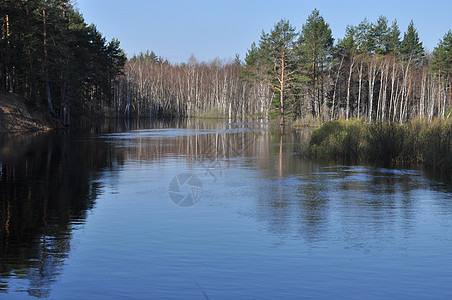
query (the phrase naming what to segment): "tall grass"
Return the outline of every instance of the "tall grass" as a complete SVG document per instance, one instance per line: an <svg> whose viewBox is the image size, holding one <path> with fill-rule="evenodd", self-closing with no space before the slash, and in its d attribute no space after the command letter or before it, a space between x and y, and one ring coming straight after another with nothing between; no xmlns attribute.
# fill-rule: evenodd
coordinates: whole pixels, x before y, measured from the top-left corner
<svg viewBox="0 0 452 300"><path fill-rule="evenodd" d="M376 123L368 124L361 120L354 119L349 121L341 120L328 122L313 131L307 148L308 154L321 158L340 158L350 160L365 160L382 165L399 165L422 164L441 169L452 169L452 119L437 119L432 124L422 119L415 119L408 123L401 125L397 123Z"/></svg>
<svg viewBox="0 0 452 300"><path fill-rule="evenodd" d="M199 114L195 116L200 119L227 119L228 117L226 113L217 108L214 108L210 109L205 112L199 113Z"/></svg>
<svg viewBox="0 0 452 300"><path fill-rule="evenodd" d="M363 120L355 119L347 121L343 120L338 120L324 123L323 125L313 131L309 141L308 150L309 153L319 157L328 157L350 159L359 159L363 151L364 143L363 143L367 130L365 122Z"/></svg>

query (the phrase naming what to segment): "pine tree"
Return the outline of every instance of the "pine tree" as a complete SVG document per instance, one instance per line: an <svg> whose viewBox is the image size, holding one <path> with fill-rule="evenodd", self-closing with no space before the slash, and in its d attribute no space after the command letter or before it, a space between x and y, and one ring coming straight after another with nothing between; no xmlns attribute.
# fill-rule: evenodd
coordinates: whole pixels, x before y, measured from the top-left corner
<svg viewBox="0 0 452 300"><path fill-rule="evenodd" d="M376 24L371 26L371 38L374 39L373 45L374 44L376 48L372 51L376 54L386 54L388 51L388 46L389 34L390 30L388 27L388 21L386 17L382 16L381 15L378 19Z"/></svg>
<svg viewBox="0 0 452 300"><path fill-rule="evenodd" d="M246 66L249 68L256 65L258 63L260 56L260 52L258 47L257 47L255 42L254 41L251 45L250 49L248 49L246 54L245 61Z"/></svg>
<svg viewBox="0 0 452 300"><path fill-rule="evenodd" d="M432 69L437 71L440 67L446 75L447 74L452 72L452 32L450 29L439 42L435 48L432 54Z"/></svg>
<svg viewBox="0 0 452 300"><path fill-rule="evenodd" d="M370 54L374 52L375 46L375 41L372 37L372 31L371 33L372 27L373 25L365 18L356 28L357 41L358 47L359 52L365 54Z"/></svg>
<svg viewBox="0 0 452 300"><path fill-rule="evenodd" d="M434 50L432 54L431 69L433 73L438 75L439 93L438 107L440 107L441 83L442 78L446 78L449 86L449 105L452 105L452 32L450 29L440 41L437 46Z"/></svg>
<svg viewBox="0 0 452 300"><path fill-rule="evenodd" d="M316 8L308 17L306 22L302 27L299 40L298 54L308 71L311 83L311 105L313 116L320 115L321 105L323 95L322 91L323 83L323 77L325 68L330 59L334 41L330 27L325 21Z"/></svg>
<svg viewBox="0 0 452 300"><path fill-rule="evenodd" d="M389 34L388 32L387 47L388 53L392 53L396 55L399 53L401 45L400 35L401 33L398 26L397 20L394 20L390 29Z"/></svg>
<svg viewBox="0 0 452 300"><path fill-rule="evenodd" d="M344 39L340 40L338 44L345 49L350 52L356 51L358 48L358 44L357 29L356 27L351 25L347 25L345 31L345 35Z"/></svg>
<svg viewBox="0 0 452 300"><path fill-rule="evenodd" d="M401 43L401 53L406 60L418 62L425 56L425 52L422 43L419 38L417 30L414 26L414 22L412 20L408 27L406 32L404 33L404 37Z"/></svg>
<svg viewBox="0 0 452 300"><path fill-rule="evenodd" d="M55 111L63 118L68 118L68 107L70 101L81 109L86 101L85 94L89 97L109 98L111 87L112 78L118 75L126 60L117 40L107 43L105 39L93 26L88 26L81 15L73 6L71 0L30 0L26 1L0 1L0 90L13 92L30 97L38 102L46 103L51 111ZM92 95L92 90L96 90L96 95Z"/></svg>
<svg viewBox="0 0 452 300"><path fill-rule="evenodd" d="M260 39L258 49L254 44L248 52L245 60L248 66L253 67L248 69L255 77L263 83L273 88L279 96L280 124L285 124L285 106L287 89L292 81L294 80L297 69L294 50L297 34L294 27L285 19L279 21L269 33L263 32Z"/></svg>

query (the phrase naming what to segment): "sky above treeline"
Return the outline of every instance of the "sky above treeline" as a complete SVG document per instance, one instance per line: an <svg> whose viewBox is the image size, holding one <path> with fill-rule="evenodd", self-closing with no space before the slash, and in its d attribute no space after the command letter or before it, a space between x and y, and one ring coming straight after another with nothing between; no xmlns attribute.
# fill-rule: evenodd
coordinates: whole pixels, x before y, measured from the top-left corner
<svg viewBox="0 0 452 300"><path fill-rule="evenodd" d="M162 0L75 0L87 23L96 23L98 30L109 39L117 37L129 58L141 52L152 51L174 63L186 62L192 54L200 61L210 61L216 58L233 59L236 53L243 59L252 42L258 42L262 31L270 31L275 23L284 18L299 30L315 7L330 25L335 40L344 37L346 25L357 25L365 18L374 23L380 15L387 17L391 26L393 19L397 19L402 36L412 18L427 51L432 51L439 41L452 26L452 0L426 1L399 1L395 0L361 1L342 0L312 1L289 0L285 1L249 0L233 0L223 1L201 0L182 1Z"/></svg>

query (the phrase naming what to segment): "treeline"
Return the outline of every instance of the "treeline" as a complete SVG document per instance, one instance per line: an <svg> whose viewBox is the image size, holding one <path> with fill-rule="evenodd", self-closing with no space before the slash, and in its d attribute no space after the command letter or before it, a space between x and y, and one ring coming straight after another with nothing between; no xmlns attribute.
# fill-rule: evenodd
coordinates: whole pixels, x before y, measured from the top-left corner
<svg viewBox="0 0 452 300"><path fill-rule="evenodd" d="M391 25L383 15L374 22L363 20L360 24L347 26L345 37L335 43L330 27L317 10L312 11L299 31L286 20L281 20L268 32L263 32L259 41L252 44L243 62L238 58L228 61L217 59L210 62L199 62L192 56L187 63L177 64L171 63L152 52L142 53L127 60L116 39L108 43L94 25L87 25L81 15L69 0L40 0L18 1L7 0L0 3L0 90L22 94L38 103L45 103L52 112L68 124L70 114L91 115L101 113L113 116L177 117L196 116L222 116L232 118L251 116L279 118L282 123L295 119L316 120L348 119L354 117L369 120L404 122L417 116L426 117L430 120L444 116L452 101L452 31L448 32L431 53L427 53L412 21L402 35L396 20Z"/></svg>
<svg viewBox="0 0 452 300"><path fill-rule="evenodd" d="M229 117L256 115L280 118L282 123L287 119L315 119L326 120L357 117L369 120L404 122L417 116L426 117L431 120L437 117L443 117L452 100L452 34L450 30L439 43L432 53L427 53L412 21L402 35L396 20L391 25L383 15L373 23L365 19L360 24L347 26L345 37L335 43L329 25L320 14L318 10L314 10L299 31L286 20L280 20L269 33L263 32L259 41L251 45L244 61L200 63L193 58L186 64L170 64L151 52L143 53L127 62L124 76L115 89L115 108L117 114L128 114L132 111L139 114L188 116L202 114L214 110Z"/></svg>
<svg viewBox="0 0 452 300"><path fill-rule="evenodd" d="M412 21L402 36L396 20L390 25L385 17L381 16L374 24L364 19L358 26L347 25L345 37L334 44L331 29L318 11L314 10L299 32L286 20L280 20L269 33L263 32L258 45L253 44L247 55L245 69L249 76L272 87L278 99L273 103L281 112L282 122L285 115L290 114L297 118L312 116L328 120L342 118L348 119L352 117L363 118L371 120L404 122L417 116L427 117L431 120L435 117L443 117L452 100L451 78L452 62L452 32L448 32L431 54L426 52Z"/></svg>
<svg viewBox="0 0 452 300"><path fill-rule="evenodd" d="M51 112L58 116L68 125L71 107L76 114L96 113L101 111L105 106L109 106L112 98L112 83L122 71L126 58L119 46L119 41L114 39L108 43L94 25L87 25L82 16L69 0L30 0L26 1L2 0L0 4L0 90L21 94L37 102L46 104Z"/></svg>
<svg viewBox="0 0 452 300"><path fill-rule="evenodd" d="M271 90L265 85L244 80L241 75L243 68L238 58L232 61L224 61L217 59L209 63L199 62L192 56L186 64L172 64L152 52L146 52L132 58L125 65L124 74L115 86L114 111L116 116L140 116L155 117L164 116L179 117L196 116L237 118L251 115L266 117L270 108Z"/></svg>

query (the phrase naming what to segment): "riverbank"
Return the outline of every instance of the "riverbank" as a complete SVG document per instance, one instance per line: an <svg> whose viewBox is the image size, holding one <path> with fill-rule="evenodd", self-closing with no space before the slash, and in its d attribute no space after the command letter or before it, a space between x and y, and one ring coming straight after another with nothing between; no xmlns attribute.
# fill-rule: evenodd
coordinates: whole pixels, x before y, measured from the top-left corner
<svg viewBox="0 0 452 300"><path fill-rule="evenodd" d="M313 131L307 149L307 154L317 158L328 158L341 159L349 161L366 161L380 165L395 165L402 166L420 164L437 169L446 170L452 169L452 119L438 119L431 123L421 119L417 119L402 125L395 123L377 123L367 124L364 120L355 119L351 120L339 120L325 123Z"/></svg>
<svg viewBox="0 0 452 300"><path fill-rule="evenodd" d="M61 123L57 120L44 108L38 105L25 97L10 93L0 92L0 132L16 132L39 131L46 131L62 127Z"/></svg>

